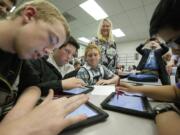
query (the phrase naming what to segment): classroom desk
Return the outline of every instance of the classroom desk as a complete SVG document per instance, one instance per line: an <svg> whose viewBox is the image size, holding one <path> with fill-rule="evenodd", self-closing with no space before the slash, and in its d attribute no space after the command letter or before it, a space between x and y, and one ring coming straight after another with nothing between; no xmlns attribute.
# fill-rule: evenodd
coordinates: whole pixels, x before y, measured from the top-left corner
<svg viewBox="0 0 180 135"><path fill-rule="evenodd" d="M114 111L103 110L106 111L109 115L109 116L106 121L99 123L86 127L80 128L82 129L77 129L63 133L61 134L64 135L157 135L156 127L154 121L152 120L125 114L121 113L113 112ZM97 95L89 94L90 98L90 102L101 108L100 105L100 103L108 96L104 95Z"/></svg>

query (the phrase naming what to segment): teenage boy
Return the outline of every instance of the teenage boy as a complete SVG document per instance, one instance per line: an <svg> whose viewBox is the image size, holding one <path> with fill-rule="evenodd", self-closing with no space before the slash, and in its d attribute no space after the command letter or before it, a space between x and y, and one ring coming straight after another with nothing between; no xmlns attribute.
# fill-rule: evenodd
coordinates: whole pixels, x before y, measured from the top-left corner
<svg viewBox="0 0 180 135"><path fill-rule="evenodd" d="M28 2L18 7L14 13L5 20L0 20L0 36L1 34L0 43L0 110L0 116L6 115L3 119L0 124L0 133L4 135L55 135L62 131L66 127L72 124L87 118L83 115L69 118L65 118L67 115L79 106L87 101L88 97L82 95L73 97L68 99L64 98L53 100L53 92L51 89L48 95L42 103L38 106L34 107L39 99L41 93L39 88L34 86L26 89L15 105L14 104L16 100L16 93L12 91L12 86L15 81L18 74L19 74L22 63L22 59L35 59L47 54L51 50L54 48L57 48L64 43L66 39L69 35L69 29L67 23L62 15L56 7L50 3L44 0L37 0ZM13 105L14 107L7 114L7 112Z"/></svg>
<svg viewBox="0 0 180 135"><path fill-rule="evenodd" d="M63 79L62 73L64 75L68 71L68 67L67 65L68 63L73 57L79 48L79 45L73 37L70 37L67 42L57 49L55 49L53 53L47 58L46 57L36 60L31 60L27 61L23 64L22 69L20 76L19 89L23 91L26 87L35 85L40 87L42 92L43 97L44 96L48 94L49 89L53 89L56 95L58 95L62 94L62 90L66 90L78 87L83 87L85 84L82 80L74 77L66 79Z"/></svg>

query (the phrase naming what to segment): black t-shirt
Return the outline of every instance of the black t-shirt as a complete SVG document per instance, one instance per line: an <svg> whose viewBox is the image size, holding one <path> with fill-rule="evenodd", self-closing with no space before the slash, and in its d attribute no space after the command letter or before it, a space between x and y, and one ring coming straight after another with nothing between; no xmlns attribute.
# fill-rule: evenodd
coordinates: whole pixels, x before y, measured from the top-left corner
<svg viewBox="0 0 180 135"><path fill-rule="evenodd" d="M20 60L16 54L11 54L13 53L6 52L0 49L0 117L5 114L10 110L14 103L15 103L16 99L17 92L13 91L12 86L14 83L20 71L21 66L22 64L22 60Z"/></svg>
<svg viewBox="0 0 180 135"><path fill-rule="evenodd" d="M0 51L0 75L5 79L6 79L12 86L19 72L21 65L22 61L18 58L16 54L8 53L10 52L5 52L1 50Z"/></svg>

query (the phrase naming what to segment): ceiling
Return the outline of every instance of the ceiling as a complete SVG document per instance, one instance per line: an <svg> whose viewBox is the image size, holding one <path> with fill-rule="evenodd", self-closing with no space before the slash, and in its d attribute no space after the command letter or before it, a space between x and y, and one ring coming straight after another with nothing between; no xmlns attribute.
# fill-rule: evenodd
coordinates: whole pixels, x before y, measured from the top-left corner
<svg viewBox="0 0 180 135"><path fill-rule="evenodd" d="M108 18L112 21L113 24L113 28L120 28L126 35L125 37L119 38L115 38L115 41L118 43L128 42L132 41L141 40L148 37L149 35L149 22L153 12L159 0L96 0L96 1L105 11L109 16ZM78 5L87 0L51 0L63 13L66 12L72 16L75 17L75 20L69 22L71 30L72 35L76 38L81 37L85 37L91 40L96 34L99 22L94 19L83 10ZM21 2L25 1L27 0L19 0L21 4Z"/></svg>

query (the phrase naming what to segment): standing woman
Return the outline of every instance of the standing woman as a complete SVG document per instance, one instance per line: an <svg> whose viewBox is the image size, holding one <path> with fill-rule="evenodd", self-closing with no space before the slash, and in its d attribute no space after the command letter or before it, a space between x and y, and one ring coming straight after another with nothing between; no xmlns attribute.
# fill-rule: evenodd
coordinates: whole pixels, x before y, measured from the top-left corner
<svg viewBox="0 0 180 135"><path fill-rule="evenodd" d="M116 68L117 67L119 62L119 58L117 53L116 42L115 44L114 39L112 33L112 22L108 19L103 19L102 21L101 19L99 26L97 34L97 37L94 38L92 42L93 42L100 48L101 52L101 64L105 66L114 73L117 73Z"/></svg>

